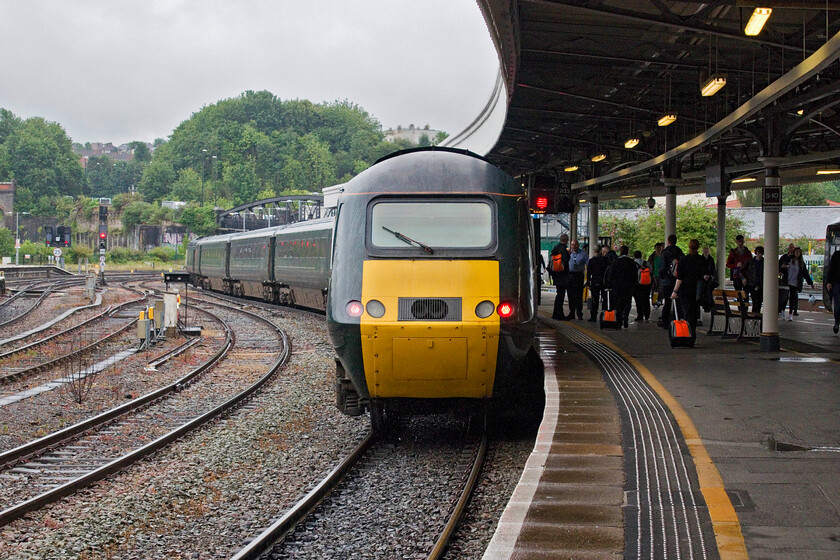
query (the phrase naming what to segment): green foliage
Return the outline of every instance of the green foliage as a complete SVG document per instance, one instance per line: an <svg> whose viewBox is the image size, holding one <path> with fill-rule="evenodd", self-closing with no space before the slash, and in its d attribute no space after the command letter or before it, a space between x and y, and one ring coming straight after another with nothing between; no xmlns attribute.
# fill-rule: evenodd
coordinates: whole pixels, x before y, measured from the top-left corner
<svg viewBox="0 0 840 560"><path fill-rule="evenodd" d="M826 206L826 200L837 200L840 196L840 181L820 183L810 183L791 185L785 185L782 190L782 196L783 206ZM757 188L734 193L743 207L760 207L762 203L762 188Z"/></svg>
<svg viewBox="0 0 840 560"><path fill-rule="evenodd" d="M197 172L191 168L185 168L178 173L178 178L172 187L172 196L174 200L189 202L199 201L202 194L202 182L201 178Z"/></svg>
<svg viewBox="0 0 840 560"><path fill-rule="evenodd" d="M117 213L121 213L126 206L133 202L137 202L142 201L142 196L138 193L127 193L121 193L112 198L111 209Z"/></svg>
<svg viewBox="0 0 840 560"><path fill-rule="evenodd" d="M83 263L86 258L90 263L93 259L93 251L89 246L76 244L69 249L67 253L67 262L74 264Z"/></svg>
<svg viewBox="0 0 840 560"><path fill-rule="evenodd" d="M153 259L157 261L164 262L169 262L174 260L177 254L175 250L171 248L167 247L155 247L147 252L146 254Z"/></svg>
<svg viewBox="0 0 840 560"><path fill-rule="evenodd" d="M607 210L618 209L629 209L642 208L646 206L646 200L641 198L623 199L619 198L619 199L606 200L599 204L599 209Z"/></svg>
<svg viewBox="0 0 840 560"><path fill-rule="evenodd" d="M176 179L176 174L175 169L171 163L161 159L155 158L143 171L142 178L138 185L138 190L146 201L150 202L163 199L170 193L172 186Z"/></svg>
<svg viewBox="0 0 840 560"><path fill-rule="evenodd" d="M122 223L125 228L132 228L140 224L147 224L152 222L153 213L155 209L154 205L141 201L136 201L127 205L122 215Z"/></svg>
<svg viewBox="0 0 840 560"><path fill-rule="evenodd" d="M190 204L184 210L181 216L181 222L188 230L200 236L211 235L215 230L216 225L215 220L215 213L212 206L199 206L195 204Z"/></svg>
<svg viewBox="0 0 840 560"><path fill-rule="evenodd" d="M623 218L612 218L599 223L600 236L611 236L614 244L626 244L632 250L640 250L646 256L652 252L655 243L665 241L665 208L657 208L653 210L640 212L635 219ZM708 245L716 259L717 212L712 208L707 208L700 203L689 203L676 207L676 217L678 245L687 253L689 239L698 239L701 247ZM726 229L727 247L735 247L734 237L744 233L742 221L730 214L727 218Z"/></svg>
<svg viewBox="0 0 840 560"><path fill-rule="evenodd" d="M133 150L133 154L134 156L133 160L142 163L146 163L150 162L152 158L152 154L146 143L138 141L133 141L129 143L129 147Z"/></svg>
<svg viewBox="0 0 840 560"><path fill-rule="evenodd" d="M8 228L0 228L0 256L13 256L15 251L15 242L14 235ZM0 119L2 118L2 114L0 114Z"/></svg>
<svg viewBox="0 0 840 560"><path fill-rule="evenodd" d="M81 167L77 157L72 150L72 143L60 125L35 117L22 121L4 109L0 114L0 177L7 179L14 179L18 185L15 210L24 211L33 211L38 201L43 197L56 197L62 195L74 196L82 193L84 181Z"/></svg>

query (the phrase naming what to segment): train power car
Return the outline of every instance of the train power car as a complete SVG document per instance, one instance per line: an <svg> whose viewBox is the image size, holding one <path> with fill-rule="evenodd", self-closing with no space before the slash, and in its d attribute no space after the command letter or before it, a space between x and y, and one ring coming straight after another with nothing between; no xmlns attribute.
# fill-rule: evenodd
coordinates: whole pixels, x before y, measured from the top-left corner
<svg viewBox="0 0 840 560"><path fill-rule="evenodd" d="M472 402L506 402L505 396L519 385L534 382L523 377L523 365L533 354L532 345L536 322L536 278L533 253L533 230L525 192L514 179L479 156L460 150L433 148L402 151L384 158L346 184L338 198L327 317L328 329L337 354L337 406L348 414L359 414L368 406L374 428L380 428L389 417L421 403L438 404L464 398Z"/></svg>
<svg viewBox="0 0 840 560"><path fill-rule="evenodd" d="M329 258L333 221L331 217L247 232L206 237L191 242L187 247L186 268L194 285L235 296L261 299L273 303L293 305L324 311L329 275Z"/></svg>

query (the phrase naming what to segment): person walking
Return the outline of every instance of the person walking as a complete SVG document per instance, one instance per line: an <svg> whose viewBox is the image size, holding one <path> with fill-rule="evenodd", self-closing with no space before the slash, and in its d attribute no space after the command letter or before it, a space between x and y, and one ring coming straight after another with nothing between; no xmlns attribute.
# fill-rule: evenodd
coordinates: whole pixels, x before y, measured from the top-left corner
<svg viewBox="0 0 840 560"><path fill-rule="evenodd" d="M660 270L660 279L662 287L661 294L661 299L663 303L661 316L657 325L668 330L671 320L671 307L670 302L672 293L674 289L676 278L672 271L672 264L674 260L678 261L685 256L683 252L677 245L677 237L674 233L668 236L668 245L662 250L662 267Z"/></svg>
<svg viewBox="0 0 840 560"><path fill-rule="evenodd" d="M616 301L616 311L617 321L619 325L625 328L629 327L629 315L632 303L632 297L637 285L637 273L638 269L636 263L629 257L629 249L626 245L622 245L619 250L619 257L612 266L611 281L611 285Z"/></svg>
<svg viewBox="0 0 840 560"><path fill-rule="evenodd" d="M704 275L706 264L702 256L698 253L700 245L698 239L691 239L689 243L689 253L680 260L677 269L677 278L669 299L677 299L682 315L689 324L693 333L696 333L696 328L699 315L699 303L697 299L697 288Z"/></svg>
<svg viewBox="0 0 840 560"><path fill-rule="evenodd" d="M742 268L752 257L750 250L744 246L744 235L736 235L736 247L730 250L726 263L726 268L730 270L730 276L735 290L743 290Z"/></svg>
<svg viewBox="0 0 840 560"><path fill-rule="evenodd" d="M652 272L647 261L642 258L642 252L637 250L634 253L634 261L637 267L637 284L634 289L633 298L636 304L637 314L635 322L644 322L649 320L651 308L650 298L652 279Z"/></svg>
<svg viewBox="0 0 840 560"><path fill-rule="evenodd" d="M833 331L836 335L840 329L840 250L836 249L831 257L825 280L825 286L831 299L834 317L834 322Z"/></svg>
<svg viewBox="0 0 840 560"><path fill-rule="evenodd" d="M573 240L570 242L569 261L569 280L568 289L569 305L570 309L569 318L583 320L583 292L585 281L585 276L586 268L589 258L585 251L580 250L578 240Z"/></svg>
<svg viewBox="0 0 840 560"><path fill-rule="evenodd" d="M559 271L552 270L551 275L556 288L556 293L552 316L553 320L569 320L571 315L567 316L564 311L563 306L570 279L569 270L569 253L567 248L568 238L568 234L562 234L559 241L551 251L551 257L558 255L561 257L562 266L563 270Z"/></svg>
<svg viewBox="0 0 840 560"><path fill-rule="evenodd" d="M590 292L589 306L590 314L589 322L596 322L598 313L600 301L604 287L604 278L608 264L606 256L608 248L605 244L604 246L598 246L595 255L589 261L587 268L587 282Z"/></svg>
<svg viewBox="0 0 840 560"><path fill-rule="evenodd" d="M759 313L763 303L763 272L764 248L758 245L755 249L753 258L744 265L742 272L745 288L748 291L750 300L752 303L752 312Z"/></svg>
<svg viewBox="0 0 840 560"><path fill-rule="evenodd" d="M789 262L787 270L786 278L789 289L789 309L787 317L787 321L792 321L794 316L798 316L798 305L799 293L802 291L805 280L812 288L814 284L803 258L801 248L795 247L794 254Z"/></svg>
<svg viewBox="0 0 840 560"><path fill-rule="evenodd" d="M779 288L779 292L778 296L779 302L778 306L780 319L784 320L785 316L785 308L789 299L789 289L787 279L787 275L790 264L794 256L796 246L792 243L790 243L786 254L782 255L779 259L779 276L778 280Z"/></svg>

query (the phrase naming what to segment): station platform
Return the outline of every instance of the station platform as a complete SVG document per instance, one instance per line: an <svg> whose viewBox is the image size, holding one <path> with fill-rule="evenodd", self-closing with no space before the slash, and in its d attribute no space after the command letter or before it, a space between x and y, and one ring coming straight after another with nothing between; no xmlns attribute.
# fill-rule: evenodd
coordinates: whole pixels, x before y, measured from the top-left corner
<svg viewBox="0 0 840 560"><path fill-rule="evenodd" d="M584 320L552 321L553 293L542 292L538 341L546 372L546 411L534 451L484 558L689 558L840 559L840 337L832 333L833 317L824 311L800 311L793 321L779 321L781 352L761 352L758 343L707 335L700 326L694 349L670 349L667 331L655 325L661 311L653 310L650 322L633 322L635 307L627 330L600 330L584 308Z"/></svg>

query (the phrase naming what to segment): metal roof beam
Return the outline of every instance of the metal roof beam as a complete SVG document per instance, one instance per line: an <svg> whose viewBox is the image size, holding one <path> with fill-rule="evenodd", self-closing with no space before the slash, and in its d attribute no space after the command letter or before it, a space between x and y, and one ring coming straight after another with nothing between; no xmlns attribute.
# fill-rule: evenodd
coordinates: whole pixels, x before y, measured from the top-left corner
<svg viewBox="0 0 840 560"><path fill-rule="evenodd" d="M763 109L840 58L840 33L837 33L812 55L778 79L705 132L673 149L639 165L592 179L573 184L573 188L582 189L599 185L627 176L645 172L672 159L689 154L734 128L741 122L757 114Z"/></svg>

